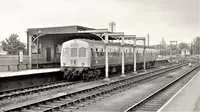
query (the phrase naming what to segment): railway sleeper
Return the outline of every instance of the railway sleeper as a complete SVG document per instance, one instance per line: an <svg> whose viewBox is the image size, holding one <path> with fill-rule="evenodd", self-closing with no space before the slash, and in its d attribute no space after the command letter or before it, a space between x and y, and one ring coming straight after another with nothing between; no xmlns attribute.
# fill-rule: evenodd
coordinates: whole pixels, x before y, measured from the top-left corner
<svg viewBox="0 0 200 112"><path fill-rule="evenodd" d="M72 111L74 110L70 109L64 108L66 109L63 109L55 111L56 112L74 112Z"/></svg>
<svg viewBox="0 0 200 112"><path fill-rule="evenodd" d="M64 99L60 99L60 101L68 102L72 100L71 98L62 98Z"/></svg>
<svg viewBox="0 0 200 112"><path fill-rule="evenodd" d="M84 107L85 106L82 102L81 104L75 104L75 106L80 107Z"/></svg>
<svg viewBox="0 0 200 112"><path fill-rule="evenodd" d="M150 107L154 106L159 107L163 105L158 103L157 104L153 104L149 103L147 104L145 103L144 107L146 107L150 106Z"/></svg>
<svg viewBox="0 0 200 112"><path fill-rule="evenodd" d="M75 106L71 106L66 108L67 109L75 109L73 110L80 108Z"/></svg>
<svg viewBox="0 0 200 112"><path fill-rule="evenodd" d="M35 110L24 110L22 111L20 112L41 112L43 111Z"/></svg>
<svg viewBox="0 0 200 112"><path fill-rule="evenodd" d="M154 112L158 109L154 108L140 108L136 111L146 111L150 112L150 111Z"/></svg>

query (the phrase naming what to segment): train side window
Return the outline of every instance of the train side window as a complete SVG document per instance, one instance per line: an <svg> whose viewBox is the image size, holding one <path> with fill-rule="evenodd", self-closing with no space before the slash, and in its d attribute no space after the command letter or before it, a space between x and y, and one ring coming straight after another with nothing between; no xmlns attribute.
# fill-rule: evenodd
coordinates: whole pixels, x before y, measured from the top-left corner
<svg viewBox="0 0 200 112"><path fill-rule="evenodd" d="M109 58L110 57L112 57L112 52L110 50L108 53Z"/></svg>
<svg viewBox="0 0 200 112"><path fill-rule="evenodd" d="M64 48L63 51L63 56L68 57L69 57L69 48Z"/></svg>
<svg viewBox="0 0 200 112"><path fill-rule="evenodd" d="M131 51L129 54L130 58L132 55Z"/></svg>
<svg viewBox="0 0 200 112"><path fill-rule="evenodd" d="M108 56L111 57L112 57L111 47L108 52Z"/></svg>
<svg viewBox="0 0 200 112"><path fill-rule="evenodd" d="M121 54L121 51L119 47L118 49L118 54L119 58Z"/></svg>
<svg viewBox="0 0 200 112"><path fill-rule="evenodd" d="M95 57L98 57L98 48L96 48L95 51Z"/></svg>
<svg viewBox="0 0 200 112"><path fill-rule="evenodd" d="M113 52L113 57L116 57L117 56L115 48Z"/></svg>
<svg viewBox="0 0 200 112"><path fill-rule="evenodd" d="M141 50L141 56L144 56L144 52L145 54L144 50Z"/></svg>
<svg viewBox="0 0 200 112"><path fill-rule="evenodd" d="M132 51L130 47L129 50L129 57L131 57Z"/></svg>
<svg viewBox="0 0 200 112"><path fill-rule="evenodd" d="M94 55L92 47L91 50L91 55L93 58Z"/></svg>
<svg viewBox="0 0 200 112"><path fill-rule="evenodd" d="M104 52L102 48L101 51L101 56L104 56Z"/></svg>
<svg viewBox="0 0 200 112"><path fill-rule="evenodd" d="M83 48L79 48L79 57L86 57L86 48L82 47Z"/></svg>
<svg viewBox="0 0 200 112"><path fill-rule="evenodd" d="M126 48L124 55L126 58L127 56L128 50Z"/></svg>

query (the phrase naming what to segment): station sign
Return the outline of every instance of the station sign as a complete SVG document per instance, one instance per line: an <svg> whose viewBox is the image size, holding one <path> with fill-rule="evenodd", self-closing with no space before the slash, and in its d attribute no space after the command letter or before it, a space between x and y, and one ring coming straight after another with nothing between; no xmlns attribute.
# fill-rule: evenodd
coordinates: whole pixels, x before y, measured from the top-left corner
<svg viewBox="0 0 200 112"><path fill-rule="evenodd" d="M18 59L19 63L23 63L23 51L21 49L19 52L19 58Z"/></svg>

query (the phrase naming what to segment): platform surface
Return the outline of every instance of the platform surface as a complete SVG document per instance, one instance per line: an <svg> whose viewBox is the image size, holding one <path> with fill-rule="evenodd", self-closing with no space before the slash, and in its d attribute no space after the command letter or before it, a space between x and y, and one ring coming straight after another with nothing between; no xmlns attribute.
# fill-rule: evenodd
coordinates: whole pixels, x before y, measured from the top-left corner
<svg viewBox="0 0 200 112"><path fill-rule="evenodd" d="M186 83L188 84L186 85L169 100L158 112L200 112L200 72L198 72L196 76L191 79L190 82Z"/></svg>
<svg viewBox="0 0 200 112"><path fill-rule="evenodd" d="M56 72L60 71L60 68L48 68L46 69L34 69L28 70L14 71L4 72L0 72L0 78L7 77L18 76L27 75L36 74L43 73Z"/></svg>

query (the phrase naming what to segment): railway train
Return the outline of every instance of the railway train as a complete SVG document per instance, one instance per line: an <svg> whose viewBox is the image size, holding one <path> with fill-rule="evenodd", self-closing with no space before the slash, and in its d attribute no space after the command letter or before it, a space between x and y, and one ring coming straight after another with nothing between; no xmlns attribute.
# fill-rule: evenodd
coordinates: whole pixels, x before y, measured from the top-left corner
<svg viewBox="0 0 200 112"><path fill-rule="evenodd" d="M61 62L61 69L64 73L64 78L70 81L75 80L84 80L97 79L100 75L105 74L105 46L104 42L95 40L83 39L73 39L68 41L67 41L62 44L61 57L60 56ZM120 43L113 43L109 42L108 45L108 53L109 73L113 73L121 71L121 65L122 60L121 45ZM134 59L133 54L133 45L129 44L125 44L124 46L125 50L124 58L125 68L125 72L130 70L133 69L133 63ZM157 53L155 48L146 46L146 68L150 68L154 66L156 61ZM137 44L136 49L137 69L143 68L143 61L144 53L143 55L144 47L142 46L138 46Z"/></svg>

